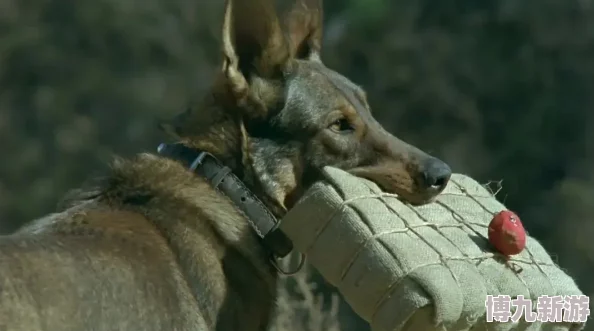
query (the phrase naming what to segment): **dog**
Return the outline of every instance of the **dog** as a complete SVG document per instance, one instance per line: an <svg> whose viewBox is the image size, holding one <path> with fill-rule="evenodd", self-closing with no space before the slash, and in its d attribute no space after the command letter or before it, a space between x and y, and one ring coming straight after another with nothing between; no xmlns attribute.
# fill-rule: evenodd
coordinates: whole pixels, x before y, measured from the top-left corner
<svg viewBox="0 0 594 331"><path fill-rule="evenodd" d="M291 252L292 246L277 228L279 219L296 203L307 188L318 179L321 167L333 166L370 180L412 204L423 204L432 200L447 184L452 172L447 164L392 136L373 117L364 91L348 79L325 66L320 57L322 42L322 3L316 0L297 0L279 16L272 0L228 0L225 4L222 32L222 58L220 71L202 105L191 108L160 126L175 142L161 145L157 153L144 153L128 159L116 158L106 176L68 196L68 205L61 211L28 223L14 233L0 238L0 331L62 331L165 330L169 331L224 330L258 331L267 329L274 311L279 271L273 261Z"/></svg>

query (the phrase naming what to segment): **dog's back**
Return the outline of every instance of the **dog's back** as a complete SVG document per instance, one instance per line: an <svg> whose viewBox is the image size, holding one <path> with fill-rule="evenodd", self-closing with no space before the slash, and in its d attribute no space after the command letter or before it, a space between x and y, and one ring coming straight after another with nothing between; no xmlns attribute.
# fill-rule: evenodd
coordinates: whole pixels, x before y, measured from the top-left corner
<svg viewBox="0 0 594 331"><path fill-rule="evenodd" d="M92 203L87 203L67 211L40 219L11 236L3 237L0 241L0 330L20 331L45 330L77 331L86 330L202 330L206 327L188 287L166 242L154 226L138 213L111 209Z"/></svg>

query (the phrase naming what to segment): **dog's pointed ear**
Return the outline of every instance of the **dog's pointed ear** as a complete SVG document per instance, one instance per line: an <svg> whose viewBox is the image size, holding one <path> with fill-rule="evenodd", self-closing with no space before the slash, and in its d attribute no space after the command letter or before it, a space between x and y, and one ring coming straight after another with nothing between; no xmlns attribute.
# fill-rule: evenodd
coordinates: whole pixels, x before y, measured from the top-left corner
<svg viewBox="0 0 594 331"><path fill-rule="evenodd" d="M294 0L295 2L287 14L285 20L287 27L287 31L290 41L290 52L292 57L300 59L318 59L321 52L323 32L323 7L322 0Z"/></svg>
<svg viewBox="0 0 594 331"><path fill-rule="evenodd" d="M282 71L282 67L288 59L289 52L276 12L273 0L226 0L222 35L223 53L223 73L227 83L237 98L245 96L248 92L251 75L256 75L263 78L271 78Z"/></svg>

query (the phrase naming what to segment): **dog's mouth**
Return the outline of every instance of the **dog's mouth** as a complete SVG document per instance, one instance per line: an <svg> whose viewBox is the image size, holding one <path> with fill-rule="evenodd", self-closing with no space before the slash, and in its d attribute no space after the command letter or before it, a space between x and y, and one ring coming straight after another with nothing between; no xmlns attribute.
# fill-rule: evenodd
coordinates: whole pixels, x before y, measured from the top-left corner
<svg viewBox="0 0 594 331"><path fill-rule="evenodd" d="M438 195L443 191L443 186L432 186L425 188L421 188L417 181L406 170L402 169L387 168L386 166L375 166L371 167L364 167L348 170L348 172L355 176L367 179L375 183L381 189L385 192L397 195L399 199L407 202L412 205L422 205L433 202Z"/></svg>

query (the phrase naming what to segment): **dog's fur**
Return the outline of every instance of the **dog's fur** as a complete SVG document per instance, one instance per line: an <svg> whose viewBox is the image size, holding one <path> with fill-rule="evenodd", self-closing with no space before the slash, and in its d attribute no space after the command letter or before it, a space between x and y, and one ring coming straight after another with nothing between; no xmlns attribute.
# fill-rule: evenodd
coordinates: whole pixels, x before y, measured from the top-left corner
<svg viewBox="0 0 594 331"><path fill-rule="evenodd" d="M268 254L236 206L204 180L173 160L150 154L142 154L133 159L115 161L110 173L93 188L79 192L66 210L32 222L15 233L0 239L0 330L20 331L149 330L266 330L274 307L277 274L268 261ZM391 136L373 119L363 91L349 80L324 66L320 59L322 28L322 9L317 0L297 0L288 10L281 26L272 0L231 0L226 3L222 36L223 59L220 74L202 107L189 110L162 128L188 146L212 153L237 174L277 217L281 217L317 177L318 170L327 165L338 167L375 181L385 189L415 204L428 202L444 188L451 173L446 164Z"/></svg>

